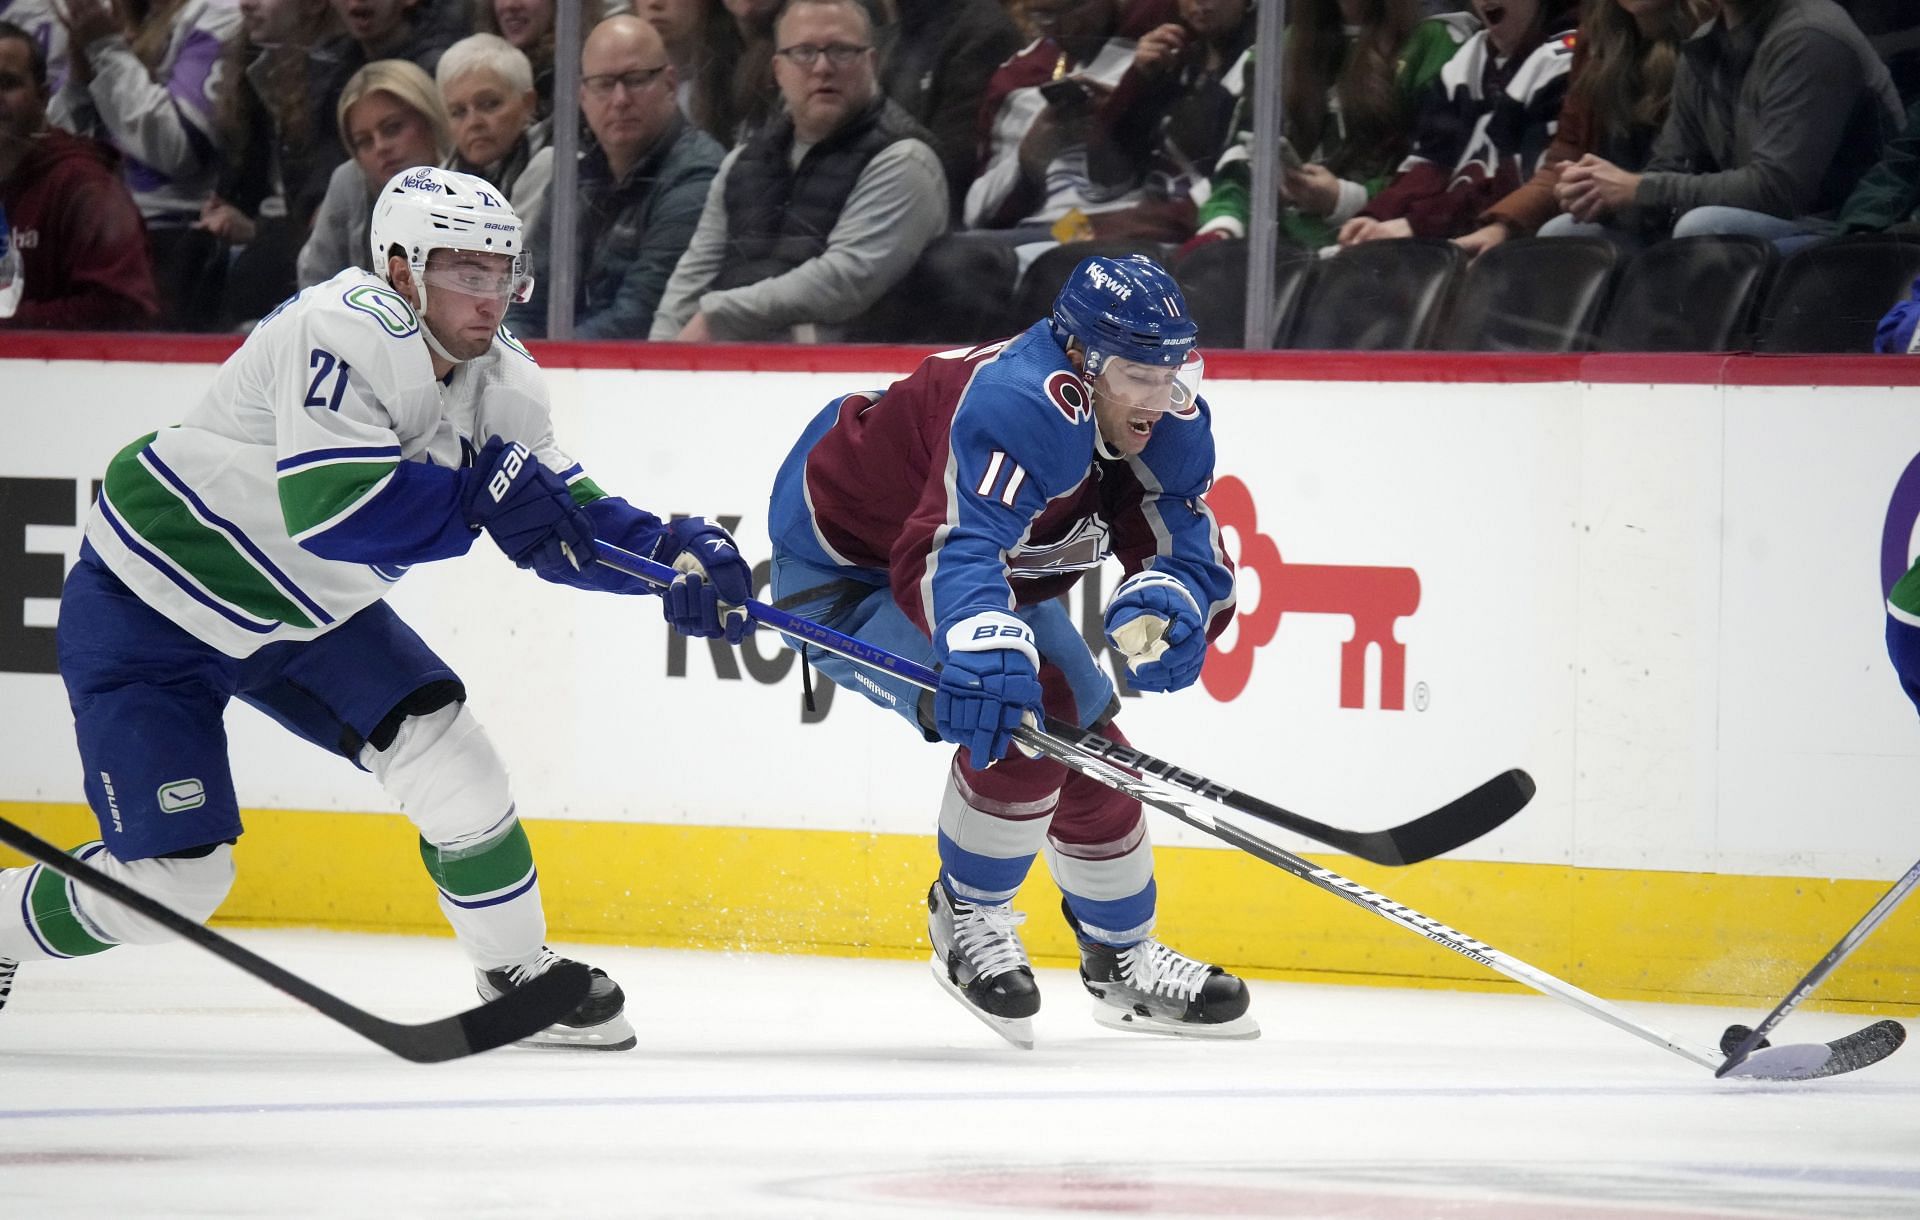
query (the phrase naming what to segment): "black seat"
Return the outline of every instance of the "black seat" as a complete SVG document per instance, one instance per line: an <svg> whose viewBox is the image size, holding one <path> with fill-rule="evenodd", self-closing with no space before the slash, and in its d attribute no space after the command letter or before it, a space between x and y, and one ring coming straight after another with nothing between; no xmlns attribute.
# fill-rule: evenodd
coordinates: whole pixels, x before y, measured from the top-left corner
<svg viewBox="0 0 1920 1220"><path fill-rule="evenodd" d="M1877 324L1892 305L1906 296L1920 270L1920 235L1875 233L1850 236L1801 249L1784 262L1763 308L1756 350L1772 353L1835 353L1872 351Z"/></svg>
<svg viewBox="0 0 1920 1220"><path fill-rule="evenodd" d="M951 234L932 242L901 281L847 328L846 342L967 345L994 340L1033 320L1008 320L1007 311L1019 268L1013 245L994 235Z"/></svg>
<svg viewBox="0 0 1920 1220"><path fill-rule="evenodd" d="M1201 346L1213 349L1239 349L1245 346L1245 312L1248 278L1249 243L1243 239L1228 239L1202 245L1171 268L1199 330ZM1284 243L1275 250L1274 301L1269 315L1277 324L1289 321L1312 257L1309 251Z"/></svg>
<svg viewBox="0 0 1920 1220"><path fill-rule="evenodd" d="M1465 255L1452 242L1417 239L1389 239L1349 247L1315 265L1282 346L1295 349L1384 351L1424 348L1429 343Z"/></svg>
<svg viewBox="0 0 1920 1220"><path fill-rule="evenodd" d="M1080 242L1059 245L1042 253L1027 269L1014 295L1010 318L1013 325L1008 329L1023 328L1051 312L1054 300L1076 266L1086 258L1096 256L1122 257L1137 254L1147 255L1164 267L1168 265L1173 248L1162 243L1116 240Z"/></svg>
<svg viewBox="0 0 1920 1220"><path fill-rule="evenodd" d="M1504 242L1474 260L1466 270L1443 323L1439 346L1448 351L1569 352L1589 347L1618 256L1618 247L1603 238L1522 238Z"/></svg>
<svg viewBox="0 0 1920 1220"><path fill-rule="evenodd" d="M1594 346L1601 351L1708 352L1739 350L1749 345L1755 311L1779 261L1772 243L1752 236L1723 235L1676 238L1657 243L1635 254L1619 274Z"/></svg>

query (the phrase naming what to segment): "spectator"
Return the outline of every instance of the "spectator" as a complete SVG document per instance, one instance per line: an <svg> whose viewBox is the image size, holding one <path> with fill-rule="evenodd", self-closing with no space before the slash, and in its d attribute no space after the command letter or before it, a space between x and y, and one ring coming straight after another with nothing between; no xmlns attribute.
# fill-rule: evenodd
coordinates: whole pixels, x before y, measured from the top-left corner
<svg viewBox="0 0 1920 1220"><path fill-rule="evenodd" d="M301 289L323 281L352 265L373 271L369 232L374 195L398 170L417 165L439 165L452 151L449 119L433 82L420 67L407 60L377 60L361 68L347 83L335 108L339 137L352 157L334 171L309 236L298 257L297 280Z"/></svg>
<svg viewBox="0 0 1920 1220"><path fill-rule="evenodd" d="M947 223L947 188L926 131L878 91L870 16L859 0L788 0L778 17L775 73L787 111L726 157L709 191L693 240L677 265L651 327L651 338L688 341L837 337L830 329L863 313L903 276Z"/></svg>
<svg viewBox="0 0 1920 1220"><path fill-rule="evenodd" d="M216 116L224 156L215 188L195 225L239 251L230 269L225 306L229 321L257 317L294 292L296 259L324 193L329 176L346 155L336 135L314 123L308 109L312 102L307 69L309 52L339 30L329 0L240 0L243 33L228 46Z"/></svg>
<svg viewBox="0 0 1920 1220"><path fill-rule="evenodd" d="M1786 251L1808 243L1822 231L1818 216L1838 208L1899 127L1902 113L1886 68L1845 13L1829 0L1723 0L1721 12L1683 45L1669 113L1644 173L1634 173L1592 153L1563 170L1558 190L1564 209L1577 221L1605 220L1616 228L1664 231L1671 224L1673 235L1748 234L1770 239Z"/></svg>
<svg viewBox="0 0 1920 1220"><path fill-rule="evenodd" d="M525 226L535 223L551 177L553 152L549 142L550 122L534 123L537 104L530 62L524 53L495 34L475 34L452 45L442 57L435 74L448 115L455 150L447 168L481 177L504 193Z"/></svg>
<svg viewBox="0 0 1920 1220"><path fill-rule="evenodd" d="M411 61L431 77L443 52L463 34L449 29L431 0L330 0L346 32L322 43L310 55L310 71L315 100L311 110L318 139L331 139L330 117L337 113L339 101L348 81L366 64L387 59Z"/></svg>
<svg viewBox="0 0 1920 1220"><path fill-rule="evenodd" d="M502 36L527 56L532 67L538 104L536 118L544 120L552 114L556 33L554 0L472 0L478 15L473 24L477 31ZM588 0L583 7L593 15L589 21L631 11L631 0Z"/></svg>
<svg viewBox="0 0 1920 1220"><path fill-rule="evenodd" d="M1887 65L1891 78L1904 102L1910 104L1920 100L1920 7L1911 0L1840 0L1842 6Z"/></svg>
<svg viewBox="0 0 1920 1220"><path fill-rule="evenodd" d="M1282 159L1282 236L1296 244L1314 249L1334 243L1340 227L1378 193L1407 152L1418 98L1479 24L1468 14L1423 18L1419 0L1303 0L1292 6L1283 77L1283 128L1287 142ZM1199 193L1198 229L1188 248L1211 240L1244 237L1251 210L1252 89L1250 60L1235 114L1233 143L1220 156L1211 179Z"/></svg>
<svg viewBox="0 0 1920 1220"><path fill-rule="evenodd" d="M1143 198L1129 207L1097 214L1090 223L1094 236L1178 242L1193 236L1197 227L1196 192L1204 193L1206 180L1230 143L1237 106L1251 68L1255 13L1249 0L1178 0L1179 21L1164 23L1139 39L1132 63L1108 103L1111 138L1090 148L1089 175L1109 188L1140 186Z"/></svg>
<svg viewBox="0 0 1920 1220"><path fill-rule="evenodd" d="M1553 0L1474 0L1475 10L1487 27L1467 40L1443 68L1421 99L1412 151L1388 185L1338 232L1341 245L1404 237L1449 237L1465 234L1487 208L1529 179L1552 135L1566 91L1576 24L1570 7Z"/></svg>
<svg viewBox="0 0 1920 1220"><path fill-rule="evenodd" d="M66 77L68 55L66 33L54 0L0 0L0 19L24 30L40 49L46 66L47 81L52 92L58 92Z"/></svg>
<svg viewBox="0 0 1920 1220"><path fill-rule="evenodd" d="M1570 86L1553 138L1530 180L1481 215L1482 227L1454 241L1476 257L1512 236L1591 234L1600 232L1599 226L1582 224L1561 211L1557 191L1563 167L1591 153L1623 167L1644 167L1669 108L1680 46L1702 22L1710 7L1704 0L1588 0L1570 70Z"/></svg>
<svg viewBox="0 0 1920 1220"><path fill-rule="evenodd" d="M741 144L773 119L779 94L773 64L775 15L782 0L721 0L730 20L715 45L709 72L695 91L696 100L705 95L692 112L696 122L728 147Z"/></svg>
<svg viewBox="0 0 1920 1220"><path fill-rule="evenodd" d="M878 0L885 20L877 36L881 67L881 90L931 133L949 185L950 216L960 214L977 159L977 128L981 102L994 71L1021 47L1022 37L998 0Z"/></svg>
<svg viewBox="0 0 1920 1220"><path fill-rule="evenodd" d="M1908 109L1906 125L1902 134L1890 143L1881 159L1861 180L1848 197L1840 212L1836 227L1843 232L1883 231L1899 225L1920 224L1920 98Z"/></svg>
<svg viewBox="0 0 1920 1220"><path fill-rule="evenodd" d="M0 203L11 229L11 243L19 254L24 292L10 318L0 319L0 326L76 329L120 329L151 324L158 312L140 215L121 176L117 155L94 141L49 127L46 119L49 96L45 60L32 32L0 21Z"/></svg>
<svg viewBox="0 0 1920 1220"><path fill-rule="evenodd" d="M733 29L732 19L716 0L638 0L634 13L652 24L663 42L668 60L674 68L677 80L676 99L681 111L693 119L705 74L716 58L715 49Z"/></svg>
<svg viewBox="0 0 1920 1220"><path fill-rule="evenodd" d="M1137 39L1178 16L1174 0L1025 0L1021 18L1036 40L994 72L981 108L980 167L965 196L964 224L970 228L1006 229L1024 225L1050 226L1076 212L1084 216L1126 207L1142 197L1136 186L1108 187L1093 181L1088 164L1094 150L1107 139L1115 116L1108 105L1114 87L1133 62Z"/></svg>
<svg viewBox="0 0 1920 1220"><path fill-rule="evenodd" d="M145 223L164 325L192 326L203 320L197 303L202 279L225 257L215 242L192 230L211 195L219 167L214 104L223 87L222 58L225 45L240 34L239 10L227 0L154 0L150 5L128 0L71 0L62 10L70 48L69 76L51 103L49 118L56 125L111 145L121 154L124 176Z"/></svg>
<svg viewBox="0 0 1920 1220"><path fill-rule="evenodd" d="M693 125L678 110L675 73L656 28L635 16L610 17L595 27L583 47L579 104L595 140L579 159L574 334L580 338L645 338L670 276L693 235L725 150L710 136ZM550 283L551 204L543 204L529 239L535 283ZM540 338L546 334L546 305L537 295L533 303L512 308L508 318L516 333Z"/></svg>

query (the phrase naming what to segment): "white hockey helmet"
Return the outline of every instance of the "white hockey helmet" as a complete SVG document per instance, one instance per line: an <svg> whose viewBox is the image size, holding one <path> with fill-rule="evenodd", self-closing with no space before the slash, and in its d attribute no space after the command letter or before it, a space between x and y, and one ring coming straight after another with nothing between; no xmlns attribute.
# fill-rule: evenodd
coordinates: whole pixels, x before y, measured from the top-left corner
<svg viewBox="0 0 1920 1220"><path fill-rule="evenodd" d="M391 249L400 246L417 282L422 280L430 251L437 248L507 255L513 260L509 298L520 303L530 299L534 285L521 220L500 191L480 177L431 166L418 166L398 172L382 189L375 202L370 225L370 245L374 266L383 275Z"/></svg>

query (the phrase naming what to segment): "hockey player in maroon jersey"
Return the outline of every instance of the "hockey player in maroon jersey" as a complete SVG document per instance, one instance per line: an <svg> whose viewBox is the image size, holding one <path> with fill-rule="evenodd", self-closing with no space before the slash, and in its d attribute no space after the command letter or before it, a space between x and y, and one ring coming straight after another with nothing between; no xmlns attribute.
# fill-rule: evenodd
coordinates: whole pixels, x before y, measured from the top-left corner
<svg viewBox="0 0 1920 1220"><path fill-rule="evenodd" d="M1138 801L1010 746L1022 718L1046 712L1121 741L1114 688L1057 598L1113 554L1127 573L1104 611L1106 635L1128 659L1130 685L1139 691L1176 692L1197 680L1209 641L1232 620L1235 575L1203 497L1213 477L1210 409L1197 395L1196 329L1173 279L1149 258L1087 258L1058 295L1051 315L1002 343L934 356L889 390L852 393L829 404L808 426L779 472L772 496L773 596L780 606L942 671L938 694L809 651L820 671L907 718L929 739L959 744L937 818L941 873L927 896L935 975L945 988L1009 1040L1027 1047L1040 998L1010 904L1037 854L1044 850L1081 948L1081 973L1102 1025L1218 1037L1257 1037L1243 981L1154 940L1156 893L1146 824Z"/></svg>

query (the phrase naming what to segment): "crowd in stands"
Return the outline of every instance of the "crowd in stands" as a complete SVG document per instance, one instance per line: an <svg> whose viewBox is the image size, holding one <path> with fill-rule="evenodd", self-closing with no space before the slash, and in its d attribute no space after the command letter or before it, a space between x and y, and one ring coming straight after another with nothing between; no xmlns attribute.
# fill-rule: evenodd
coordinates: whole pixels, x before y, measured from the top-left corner
<svg viewBox="0 0 1920 1220"><path fill-rule="evenodd" d="M561 210L574 220L573 334L594 339L825 341L864 336L929 264L966 276L965 247L1008 251L1022 269L1059 246L1132 244L1181 265L1244 252L1260 161L1273 158L1283 243L1325 260L1376 242L1451 243L1464 265L1518 239L1599 238L1628 255L1678 236L1742 235L1771 243L1781 255L1859 232L1920 233L1920 2L1883 0L1290 0L1277 90L1284 137L1274 148L1255 145L1257 0L0 0L0 198L23 283L7 327L243 331L292 292L373 262L366 243L373 196L399 168L442 164L489 180L528 222L537 283L552 284L551 233ZM555 200L554 129L580 125L573 198ZM517 333L547 334L545 293L509 314ZM556 2L580 5L580 43L556 46ZM555 97L556 62L577 61L578 96Z"/></svg>

